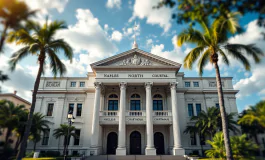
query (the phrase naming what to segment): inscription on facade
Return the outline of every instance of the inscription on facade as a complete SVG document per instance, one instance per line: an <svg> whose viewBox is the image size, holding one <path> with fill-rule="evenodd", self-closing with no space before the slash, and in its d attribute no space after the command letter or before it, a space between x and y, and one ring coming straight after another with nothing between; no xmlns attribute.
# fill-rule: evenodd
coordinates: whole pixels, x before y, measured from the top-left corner
<svg viewBox="0 0 265 160"><path fill-rule="evenodd" d="M160 118L153 118L154 121L170 121L170 119L168 118L158 117Z"/></svg>
<svg viewBox="0 0 265 160"><path fill-rule="evenodd" d="M104 74L104 77L114 78L119 77L119 74Z"/></svg>
<svg viewBox="0 0 265 160"><path fill-rule="evenodd" d="M147 76L143 74L135 73L131 73L133 74L126 74L126 77L129 78L150 78L150 76L154 78L159 78L170 77L166 74L157 74L147 75ZM104 74L104 78L117 78L121 76L118 74ZM123 77L122 75L121 77Z"/></svg>
<svg viewBox="0 0 265 160"><path fill-rule="evenodd" d="M103 118L103 121L116 121L116 118Z"/></svg>
<svg viewBox="0 0 265 160"><path fill-rule="evenodd" d="M60 87L60 82L46 82L46 87Z"/></svg>
<svg viewBox="0 0 265 160"><path fill-rule="evenodd" d="M138 118L127 118L127 121L139 121L137 122L141 121L139 122L144 121L144 118L140 118L136 117Z"/></svg>
<svg viewBox="0 0 265 160"><path fill-rule="evenodd" d="M143 74L128 74L128 78L140 78L144 77Z"/></svg>
<svg viewBox="0 0 265 160"><path fill-rule="evenodd" d="M153 74L152 77L168 77L168 75L166 74Z"/></svg>

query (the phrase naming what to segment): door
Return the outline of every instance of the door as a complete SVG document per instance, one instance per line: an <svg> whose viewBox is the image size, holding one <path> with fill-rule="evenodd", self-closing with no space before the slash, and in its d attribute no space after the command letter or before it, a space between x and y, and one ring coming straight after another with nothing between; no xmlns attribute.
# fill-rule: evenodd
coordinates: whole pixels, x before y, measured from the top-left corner
<svg viewBox="0 0 265 160"><path fill-rule="evenodd" d="M117 142L118 141L117 137L118 137L116 133L114 132L112 132L108 134L107 139L107 154L116 154Z"/></svg>
<svg viewBox="0 0 265 160"><path fill-rule="evenodd" d="M165 154L164 147L164 137L162 133L160 132L156 132L154 135L154 144L156 149L156 153L157 155L161 155Z"/></svg>
<svg viewBox="0 0 265 160"><path fill-rule="evenodd" d="M130 136L130 154L135 155L140 155L141 153L141 134L137 131L135 131L131 133Z"/></svg>

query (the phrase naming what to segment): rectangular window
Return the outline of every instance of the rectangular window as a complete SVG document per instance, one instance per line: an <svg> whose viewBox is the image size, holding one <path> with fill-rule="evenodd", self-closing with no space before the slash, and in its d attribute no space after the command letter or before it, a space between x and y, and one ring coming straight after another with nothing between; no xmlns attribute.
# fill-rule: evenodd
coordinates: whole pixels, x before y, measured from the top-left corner
<svg viewBox="0 0 265 160"><path fill-rule="evenodd" d="M70 87L76 87L76 82L71 82Z"/></svg>
<svg viewBox="0 0 265 160"><path fill-rule="evenodd" d="M193 86L195 87L199 87L199 82L193 82Z"/></svg>
<svg viewBox="0 0 265 160"><path fill-rule="evenodd" d="M71 112L72 114L74 110L74 105L75 104L71 103L69 105L68 113L67 114Z"/></svg>
<svg viewBox="0 0 265 160"><path fill-rule="evenodd" d="M197 145L196 142L196 135L193 131L191 134L190 132L190 137L191 145Z"/></svg>
<svg viewBox="0 0 265 160"><path fill-rule="evenodd" d="M109 100L108 103L108 110L111 111L117 111L118 109L118 100Z"/></svg>
<svg viewBox="0 0 265 160"><path fill-rule="evenodd" d="M47 112L46 116L52 116L53 112L54 103L49 103L48 105Z"/></svg>
<svg viewBox="0 0 265 160"><path fill-rule="evenodd" d="M195 116L194 115L193 108L193 104L188 104L188 111L189 117Z"/></svg>
<svg viewBox="0 0 265 160"><path fill-rule="evenodd" d="M82 104L77 104L77 107L76 116L81 116L82 110Z"/></svg>
<svg viewBox="0 0 265 160"><path fill-rule="evenodd" d="M185 87L190 87L190 82L185 82Z"/></svg>
<svg viewBox="0 0 265 160"><path fill-rule="evenodd" d="M74 138L74 145L79 145L80 140L80 136L81 130L79 129L77 129L76 128L75 133L77 136L78 137Z"/></svg>
<svg viewBox="0 0 265 160"><path fill-rule="evenodd" d="M48 145L49 138L50 130L51 129L45 129L43 133L42 145Z"/></svg>
<svg viewBox="0 0 265 160"><path fill-rule="evenodd" d="M162 111L163 109L163 100L153 100L153 110L156 111Z"/></svg>
<svg viewBox="0 0 265 160"><path fill-rule="evenodd" d="M85 82L80 82L80 87L85 87Z"/></svg>
<svg viewBox="0 0 265 160"><path fill-rule="evenodd" d="M196 110L197 116L200 114L201 110L201 104L196 104Z"/></svg>
<svg viewBox="0 0 265 160"><path fill-rule="evenodd" d="M218 108L220 108L219 103L217 103L214 105Z"/></svg>
<svg viewBox="0 0 265 160"><path fill-rule="evenodd" d="M140 100L131 100L131 103L130 110L140 110Z"/></svg>

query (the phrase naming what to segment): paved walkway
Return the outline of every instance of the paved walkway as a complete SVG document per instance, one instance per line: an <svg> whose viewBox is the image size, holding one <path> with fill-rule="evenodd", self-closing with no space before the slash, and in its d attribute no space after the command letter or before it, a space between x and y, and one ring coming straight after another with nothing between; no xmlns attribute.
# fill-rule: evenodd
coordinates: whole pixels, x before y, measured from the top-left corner
<svg viewBox="0 0 265 160"><path fill-rule="evenodd" d="M184 160L186 159L182 156L165 155L152 156L140 155L130 155L124 156L108 155L101 155L99 156L92 156L86 157L86 160Z"/></svg>

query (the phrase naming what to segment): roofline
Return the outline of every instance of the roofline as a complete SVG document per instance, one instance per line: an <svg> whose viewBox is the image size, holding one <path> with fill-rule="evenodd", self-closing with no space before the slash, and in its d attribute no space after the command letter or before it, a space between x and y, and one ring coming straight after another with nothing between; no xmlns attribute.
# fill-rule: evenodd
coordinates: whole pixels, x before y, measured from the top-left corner
<svg viewBox="0 0 265 160"><path fill-rule="evenodd" d="M95 62L91 64L90 65L93 71L94 66L99 65L103 63L105 63L114 59L119 58L126 55L131 53L134 52L138 52L143 54L147 56L151 56L151 57L156 59L160 59L160 60L175 66L179 66L177 67L181 68L181 64L170 60L164 58L148 52L141 50L137 48L133 49L120 53L105 59Z"/></svg>
<svg viewBox="0 0 265 160"><path fill-rule="evenodd" d="M11 96L20 100L25 103L29 105L31 105L31 103L23 98L19 96L15 95L17 94L11 93L0 93L0 97L3 96Z"/></svg>

